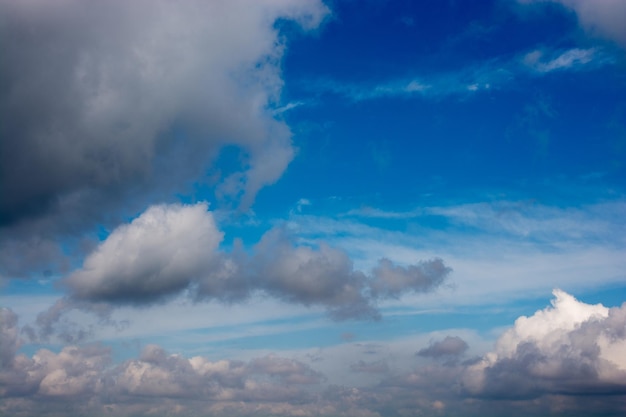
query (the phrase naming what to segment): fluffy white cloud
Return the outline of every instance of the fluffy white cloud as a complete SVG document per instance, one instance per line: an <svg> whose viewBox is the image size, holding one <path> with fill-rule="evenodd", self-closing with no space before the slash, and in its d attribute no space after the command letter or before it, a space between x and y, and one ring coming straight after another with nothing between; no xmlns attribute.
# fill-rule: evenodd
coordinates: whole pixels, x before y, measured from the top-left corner
<svg viewBox="0 0 626 417"><path fill-rule="evenodd" d="M478 362L467 369L464 378L464 386L472 395L516 398L537 397L549 394L626 394L626 358L623 354L626 350L626 306L610 309L600 305L589 305L578 301L570 295L560 290L554 290L553 306L537 312L532 317L519 317L512 328L506 331L498 340L494 351L487 354Z"/></svg>
<svg viewBox="0 0 626 417"><path fill-rule="evenodd" d="M211 213L207 211L207 205L203 203L190 206L180 205L168 205L152 206L129 224L121 226L114 230L98 248L86 258L82 268L74 272L64 281L75 298L98 301L123 302L133 303L153 301L186 288L191 282L205 276L215 262L215 252L224 236L218 229Z"/></svg>

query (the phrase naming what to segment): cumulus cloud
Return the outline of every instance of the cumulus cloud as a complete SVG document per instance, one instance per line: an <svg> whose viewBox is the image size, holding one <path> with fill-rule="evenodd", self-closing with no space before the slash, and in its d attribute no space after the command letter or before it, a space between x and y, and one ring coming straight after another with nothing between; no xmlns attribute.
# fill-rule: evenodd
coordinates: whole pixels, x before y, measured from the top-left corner
<svg viewBox="0 0 626 417"><path fill-rule="evenodd" d="M216 251L224 235L218 229L206 204L201 203L194 205L166 205L152 206L129 224L121 226L114 230L98 248L85 259L83 267L70 275L64 282L76 299L122 303L137 303L153 301L175 293L187 287L191 282L204 276L214 262Z"/></svg>
<svg viewBox="0 0 626 417"><path fill-rule="evenodd" d="M149 345L144 348L139 357L111 367L111 350L99 345L67 346L57 353L42 348L31 358L21 355L12 358L11 365L0 370L0 391L4 399L0 409L3 413L34 413L38 415L57 412L94 413L114 410L119 415L143 415L155 410L168 412L173 401L180 405L179 411L189 411L227 414L228 408L245 404L253 409L264 404L293 409L294 405L310 403L314 396L303 388L323 382L323 376L306 365L297 361L272 355L254 359L248 362L226 360L212 361L200 356L189 358L165 352L160 346ZM75 405L67 407L67 402L49 401L55 399L69 401ZM3 327L3 338L12 331Z"/></svg>
<svg viewBox="0 0 626 417"><path fill-rule="evenodd" d="M433 290L443 283L444 279L450 270L441 259L435 259L414 265L404 266L396 265L388 259L382 257L373 271L373 279L370 285L373 293L376 297L387 298L397 298L408 292L425 292Z"/></svg>
<svg viewBox="0 0 626 417"><path fill-rule="evenodd" d="M487 354L478 362L468 368L463 379L465 388L471 395L513 398L533 398L549 394L572 395L594 394L599 395L626 394L626 358L623 354L626 350L626 304L619 308L607 308L601 305L590 305L580 302L570 295L555 289L552 307L536 312L532 317L519 317L512 328L506 331L498 340L494 351Z"/></svg>
<svg viewBox="0 0 626 417"><path fill-rule="evenodd" d="M57 353L42 348L31 357L17 353L19 329L16 316L8 309L0 310L0 337L3 365L0 369L0 413L10 415L102 414L106 411L115 415L187 414L200 415L251 415L256 414L316 416L368 416L448 413L452 415L589 415L592 411L612 415L623 415L626 392L626 305L614 308L582 303L566 293L556 290L553 305L528 317L521 317L498 339L492 352L471 363L456 362L449 364L433 362L410 369L395 369L383 359L353 362L348 368L364 377L379 378L373 384L361 386L336 386L317 370L295 359L274 354L258 356L247 360L215 360L200 356L190 357L169 353L157 345L146 345L139 356L114 364L111 349L99 345L67 346ZM449 336L430 344L428 356L463 354L463 340Z"/></svg>
<svg viewBox="0 0 626 417"><path fill-rule="evenodd" d="M0 13L4 18L0 31L2 62L0 70L0 113L12 115L0 126L0 227L4 227L0 244L0 261L0 274L11 277L60 268L57 264L67 261L57 249L58 236L74 235L95 223L115 224L121 205L134 205L131 211L181 191L191 181L209 182L206 173L224 145L235 145L242 150L242 164L217 182L221 196L249 207L259 189L277 180L295 155L288 126L270 110L278 101L282 85L280 65L286 42L274 23L282 18L294 21L307 31L316 28L330 11L320 0L242 1L217 2L194 0L179 4L168 0L127 2L118 0L87 2L78 0L17 2L0 0Z"/></svg>
<svg viewBox="0 0 626 417"><path fill-rule="evenodd" d="M464 340L457 336L447 336L442 340L431 343L428 347L424 348L417 352L418 356L437 358L453 357L461 355L468 349L468 345Z"/></svg>
<svg viewBox="0 0 626 417"><path fill-rule="evenodd" d="M620 44L621 46L626 47L626 28L623 22L623 18L626 14L626 3L621 0L596 0L592 1L584 0L520 0L524 3L528 3L542 1L550 1L559 3L572 10L577 14L580 24L587 30L593 34L608 38Z"/></svg>
<svg viewBox="0 0 626 417"><path fill-rule="evenodd" d="M104 321L112 307L122 305L146 305L155 303L185 291L195 300L216 300L224 302L236 302L260 292L288 302L308 306L322 306L335 319L375 319L381 317L376 305L379 300L400 297L405 294L433 291L443 283L450 271L440 258L405 266L396 265L387 259L381 259L370 275L354 269L352 261L344 251L333 248L322 242L315 246L301 245L282 226L272 229L266 233L248 254L237 243L229 254L218 249L223 236L205 202L192 205L173 204L152 206L128 224L119 226L87 256L82 266L61 281L70 294L39 316L40 334L44 337L51 334L55 325L66 311L76 309L97 313Z"/></svg>
<svg viewBox="0 0 626 417"><path fill-rule="evenodd" d="M309 305L325 305L333 317L340 319L357 317L364 318L378 317L378 312L370 303L365 293L366 277L362 272L353 270L352 262L344 252L322 244L317 249L306 246L294 246L290 238L284 229L276 229L267 233L255 247L255 255L252 259L249 269L254 277L251 281L256 282L268 293L287 301Z"/></svg>

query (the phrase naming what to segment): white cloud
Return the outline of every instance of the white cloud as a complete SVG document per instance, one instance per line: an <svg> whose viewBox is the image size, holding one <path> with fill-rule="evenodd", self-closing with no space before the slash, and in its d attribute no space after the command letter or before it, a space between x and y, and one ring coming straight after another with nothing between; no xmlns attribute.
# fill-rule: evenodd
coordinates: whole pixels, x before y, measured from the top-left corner
<svg viewBox="0 0 626 417"><path fill-rule="evenodd" d="M485 355L482 360L467 369L464 379L464 386L471 394L478 395L526 398L558 393L572 395L590 393L601 394L626 393L626 357L615 353L626 351L626 306L610 309L600 305L590 305L580 302L570 295L560 290L555 290L552 307L536 312L532 317L521 317L516 320L515 325L499 338L493 351Z"/></svg>
<svg viewBox="0 0 626 417"><path fill-rule="evenodd" d="M72 295L80 299L131 303L157 300L186 288L193 281L205 276L216 261L216 251L224 234L218 230L212 215L205 204L201 203L192 206L178 205L168 205L152 206L129 224L121 226L113 231L84 262L83 267L70 275L63 283L70 288Z"/></svg>
<svg viewBox="0 0 626 417"><path fill-rule="evenodd" d="M543 52L536 50L525 55L523 61L525 65L541 73L545 73L557 70L569 69L575 67L583 66L593 61L597 56L597 50L594 48L587 49L573 48L562 53L556 57L547 60L543 60Z"/></svg>

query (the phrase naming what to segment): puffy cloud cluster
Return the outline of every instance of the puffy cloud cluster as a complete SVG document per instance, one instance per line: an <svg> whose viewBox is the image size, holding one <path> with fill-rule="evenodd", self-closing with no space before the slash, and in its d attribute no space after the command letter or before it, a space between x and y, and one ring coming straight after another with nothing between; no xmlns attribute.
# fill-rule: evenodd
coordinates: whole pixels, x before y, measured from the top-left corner
<svg viewBox="0 0 626 417"><path fill-rule="evenodd" d="M355 416L466 415L470 416L499 415L553 415L584 416L594 412L609 416L624 415L626 393L626 305L613 308L582 303L558 289L552 306L527 317L520 317L497 341L493 350L482 357L463 361L432 361L413 367L398 369L390 358L369 350L369 359L340 365L364 378L373 378L373 384L358 386L338 386L314 368L326 361L305 363L291 358L270 354L246 360L210 360L203 356L189 357L168 353L156 345L146 346L138 357L113 365L111 349L99 345L67 346L57 353L42 349L31 357L18 353L19 343L17 317L8 309L0 310L2 368L0 372L0 413L10 415L100 414L106 412L121 416L161 414L184 415L248 415ZM448 336L432 342L418 351L419 355L436 359L453 357L458 358L469 350L467 343L458 336Z"/></svg>
<svg viewBox="0 0 626 417"><path fill-rule="evenodd" d="M301 362L271 355L254 359L248 362L226 360L212 361L200 356L189 358L167 353L156 345L145 346L139 358L128 360L118 365L111 365L111 350L98 345L64 347L58 354L42 348L31 359L23 355L13 355L0 371L0 393L4 399L0 407L1 412L8 415L17 412L37 413L114 411L117 415L149 413L151 409L168 410L178 412L194 410L200 401L203 410L224 412L242 405L273 405L278 408L312 402L313 394L303 388L321 383L324 377ZM12 322L3 326L3 337L12 335ZM169 408L177 402L180 408ZM69 400L74 406L63 405ZM8 313L3 310L3 322Z"/></svg>
<svg viewBox="0 0 626 417"><path fill-rule="evenodd" d="M505 332L497 341L496 348L466 370L463 381L465 389L472 395L503 398L533 398L549 394L572 395L626 395L626 306L608 309L601 305L589 305L578 301L571 295L556 289L552 307L536 312L532 317L519 317L512 328Z"/></svg>
<svg viewBox="0 0 626 417"><path fill-rule="evenodd" d="M354 269L352 262L345 252L321 243L318 247L297 245L284 229L279 228L268 231L253 248L251 256L236 248L229 254L217 250L224 234L218 230L212 214L203 202L193 205L161 205L151 207L129 224L118 227L86 258L82 267L71 274L63 281L71 296L40 317L39 321L49 327L57 320L63 309L75 308L79 302L84 310L86 303L113 305L127 304L138 305L153 303L186 290L197 300L213 299L230 302L243 300L251 294L259 291L291 303L325 307L333 318L339 319L380 317L376 305L378 300L397 298L407 293L432 291L441 285L450 270L439 258L407 266L395 265L387 259L381 259L370 275Z"/></svg>
<svg viewBox="0 0 626 417"><path fill-rule="evenodd" d="M0 128L0 228L0 275L13 277L62 267L63 254L56 245L58 236L74 235L95 222L115 224L121 204L127 206L121 216L183 190L188 181L208 182L206 175L222 146L233 145L242 150L242 164L219 178L217 191L224 197L249 206L260 188L277 180L294 156L290 130L283 120L276 119L270 108L279 99L282 83L280 64L286 41L274 23L279 20L292 20L305 30L315 29L330 11L320 0L274 0L220 2L195 0L179 3L166 0L102 1L65 0L58 2L0 0L0 50L3 58L0 67L0 114L6 115Z"/></svg>

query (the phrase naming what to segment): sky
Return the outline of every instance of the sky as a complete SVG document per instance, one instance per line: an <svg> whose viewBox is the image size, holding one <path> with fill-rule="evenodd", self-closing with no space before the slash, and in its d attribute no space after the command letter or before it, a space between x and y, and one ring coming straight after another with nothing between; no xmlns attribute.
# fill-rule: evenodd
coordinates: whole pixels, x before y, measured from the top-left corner
<svg viewBox="0 0 626 417"><path fill-rule="evenodd" d="M215 416L384 417L445 416L619 416L626 415L626 25L626 2L619 0L61 0L0 0L0 414L10 416Z"/></svg>

